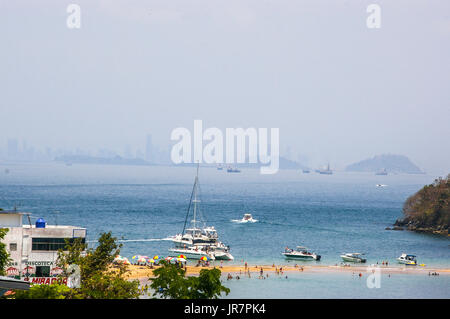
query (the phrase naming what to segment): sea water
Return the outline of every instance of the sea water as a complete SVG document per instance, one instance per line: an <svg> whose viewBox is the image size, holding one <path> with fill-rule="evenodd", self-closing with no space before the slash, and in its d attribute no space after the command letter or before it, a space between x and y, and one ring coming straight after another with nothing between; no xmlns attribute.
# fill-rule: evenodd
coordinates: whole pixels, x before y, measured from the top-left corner
<svg viewBox="0 0 450 319"><path fill-rule="evenodd" d="M340 255L347 252L364 252L369 265L387 261L392 265L401 253L416 254L419 262L427 267L450 267L450 242L447 237L406 231L390 231L385 229L401 216L404 201L426 184L432 183L438 175L427 174L413 175L404 174L379 176L369 173L336 172L332 175L304 174L294 170L282 170L276 175L260 175L258 169L244 169L238 174L231 174L211 168L200 168L201 199L200 212L207 224L215 226L222 241L230 246L235 260L223 263L234 264L275 264L334 265L341 262ZM161 239L182 232L196 170L192 167L67 165L55 163L38 164L0 164L0 207L10 209L16 204L21 211L31 212L33 220L42 216L49 224L74 225L86 228L91 247L100 233L110 231L124 244L120 254L129 258L136 254L166 256L172 243ZM321 261L302 262L285 260L281 253L286 246L292 248L302 244L322 256ZM307 285L305 273L288 279L288 283L280 283L274 279L249 281L249 285L238 283L241 287L256 285L274 285L270 297L283 297L285 293L282 285ZM430 289L449 279L429 281L429 277L403 275L407 283L411 280L418 286L430 284ZM311 286L326 278L347 283L342 274L315 275L309 279ZM231 221L242 218L245 213L251 213L258 223L236 223ZM333 297L333 292L318 288L316 296ZM450 297L449 289L443 289L444 293L441 297ZM238 297L241 288L234 288ZM267 293L255 290L254 294ZM388 186L376 187L377 183ZM3 173L7 167L9 174Z"/></svg>

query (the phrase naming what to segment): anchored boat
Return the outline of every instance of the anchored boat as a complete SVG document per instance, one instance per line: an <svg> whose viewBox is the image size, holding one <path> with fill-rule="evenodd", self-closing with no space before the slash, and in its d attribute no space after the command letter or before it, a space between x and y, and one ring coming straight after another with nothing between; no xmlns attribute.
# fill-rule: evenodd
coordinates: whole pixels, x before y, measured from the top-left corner
<svg viewBox="0 0 450 319"><path fill-rule="evenodd" d="M361 256L364 254L358 253L346 253L342 255L341 254L341 258L345 261L349 262L364 263L366 262L366 259Z"/></svg>
<svg viewBox="0 0 450 319"><path fill-rule="evenodd" d="M203 226L197 226L201 221L197 221L197 215L200 215L201 220L201 211L199 207L200 200L198 198L198 193L199 183L198 174L199 166L197 166L197 172L184 224L182 233L168 238L167 239L175 243L175 248L168 249L171 253L182 254L191 259L198 259L205 256L211 259L232 260L234 259L230 252L230 248L221 242L219 241L216 229L212 226L206 227L203 221ZM193 216L190 228L186 228L186 226L192 206Z"/></svg>
<svg viewBox="0 0 450 319"><path fill-rule="evenodd" d="M301 259L308 260L314 260L319 261L321 258L321 256L314 253L308 252L307 248L303 246L297 246L296 250L286 247L285 251L281 254L283 255L287 258Z"/></svg>
<svg viewBox="0 0 450 319"><path fill-rule="evenodd" d="M397 258L398 262L402 264L409 265L417 265L417 263L416 256L414 255L407 254L403 253L400 257Z"/></svg>

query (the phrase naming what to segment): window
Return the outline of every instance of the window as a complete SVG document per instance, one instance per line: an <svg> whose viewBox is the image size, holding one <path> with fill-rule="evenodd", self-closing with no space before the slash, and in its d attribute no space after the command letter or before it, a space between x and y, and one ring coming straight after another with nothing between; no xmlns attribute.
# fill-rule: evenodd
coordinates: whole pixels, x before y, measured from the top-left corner
<svg viewBox="0 0 450 319"><path fill-rule="evenodd" d="M17 251L17 243L10 243L9 250L12 251Z"/></svg>
<svg viewBox="0 0 450 319"><path fill-rule="evenodd" d="M35 276L38 277L49 277L50 275L50 266L36 266L36 271Z"/></svg>
<svg viewBox="0 0 450 319"><path fill-rule="evenodd" d="M66 238L32 238L32 250L54 251L61 249L65 250L67 245L66 243ZM67 238L68 242L69 240L69 244L73 243L75 239L73 238ZM81 242L85 244L85 238L81 238Z"/></svg>

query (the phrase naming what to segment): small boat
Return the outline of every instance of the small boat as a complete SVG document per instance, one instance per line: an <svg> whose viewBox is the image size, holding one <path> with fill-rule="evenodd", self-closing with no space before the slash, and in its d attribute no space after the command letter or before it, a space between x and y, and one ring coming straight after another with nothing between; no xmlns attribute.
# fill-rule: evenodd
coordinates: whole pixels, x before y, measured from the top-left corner
<svg viewBox="0 0 450 319"><path fill-rule="evenodd" d="M321 256L314 253L308 252L308 248L301 246L297 246L296 250L290 249L287 246L284 252L281 254L283 255L287 258L301 259L308 260L314 260L319 261L321 258Z"/></svg>
<svg viewBox="0 0 450 319"><path fill-rule="evenodd" d="M239 169L231 167L228 167L227 170L228 173L240 173L241 171Z"/></svg>
<svg viewBox="0 0 450 319"><path fill-rule="evenodd" d="M223 170L223 167L220 163L217 167L217 170Z"/></svg>
<svg viewBox="0 0 450 319"><path fill-rule="evenodd" d="M221 242L218 244L209 246L209 248L212 252L212 253L216 260L234 260L234 258L230 252L230 248L222 243Z"/></svg>
<svg viewBox="0 0 450 319"><path fill-rule="evenodd" d="M251 214L247 213L245 214L244 214L243 218L239 220L231 220L238 223L247 223L249 222L254 223L258 221L259 220L254 219Z"/></svg>
<svg viewBox="0 0 450 319"><path fill-rule="evenodd" d="M308 169L304 169L301 171L305 174L311 173L310 172L310 170Z"/></svg>
<svg viewBox="0 0 450 319"><path fill-rule="evenodd" d="M379 171L376 172L375 175L388 175L388 173L385 168L383 170Z"/></svg>
<svg viewBox="0 0 450 319"><path fill-rule="evenodd" d="M376 184L376 187L385 187L388 185L382 184Z"/></svg>
<svg viewBox="0 0 450 319"><path fill-rule="evenodd" d="M346 253L340 256L344 261L350 262L363 263L367 262L366 261L366 259L362 257L362 254L360 253Z"/></svg>
<svg viewBox="0 0 450 319"><path fill-rule="evenodd" d="M319 169L318 172L319 174L328 175L332 175L333 173L333 172L330 168L330 167L329 163L325 169Z"/></svg>
<svg viewBox="0 0 450 319"><path fill-rule="evenodd" d="M417 256L413 255L402 253L403 254L399 257L397 259L399 263L407 265L417 265L417 262L416 257Z"/></svg>

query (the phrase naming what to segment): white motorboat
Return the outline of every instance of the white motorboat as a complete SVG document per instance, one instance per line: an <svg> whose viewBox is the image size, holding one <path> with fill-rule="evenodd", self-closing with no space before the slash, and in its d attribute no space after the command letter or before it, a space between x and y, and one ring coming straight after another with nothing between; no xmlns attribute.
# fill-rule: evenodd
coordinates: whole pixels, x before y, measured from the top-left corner
<svg viewBox="0 0 450 319"><path fill-rule="evenodd" d="M402 253L403 254L399 257L397 259L399 263L407 265L417 265L417 262L416 257L417 256L413 255Z"/></svg>
<svg viewBox="0 0 450 319"><path fill-rule="evenodd" d="M358 253L346 253L340 256L344 261L350 262L363 263L367 262L366 261L366 259L361 256L364 254Z"/></svg>
<svg viewBox="0 0 450 319"><path fill-rule="evenodd" d="M242 223L249 223L247 222L254 223L258 221L258 220L253 218L251 214L247 213L245 214L244 214L243 218L239 220L232 220L233 222Z"/></svg>
<svg viewBox="0 0 450 319"><path fill-rule="evenodd" d="M297 246L296 250L286 247L285 251L281 254L283 255L287 258L301 259L308 260L314 260L319 261L321 258L321 256L314 253L308 252L307 248L303 246Z"/></svg>
<svg viewBox="0 0 450 319"><path fill-rule="evenodd" d="M209 248L214 256L216 260L234 260L234 258L229 251L229 247L224 245L224 244L220 242L216 245L213 245L209 246Z"/></svg>

